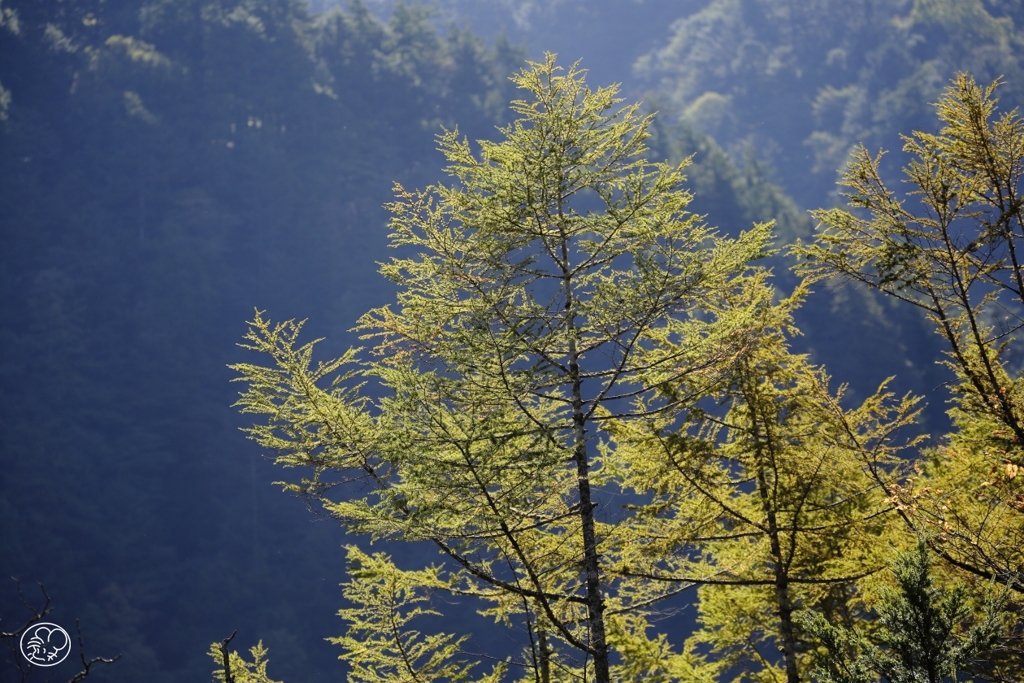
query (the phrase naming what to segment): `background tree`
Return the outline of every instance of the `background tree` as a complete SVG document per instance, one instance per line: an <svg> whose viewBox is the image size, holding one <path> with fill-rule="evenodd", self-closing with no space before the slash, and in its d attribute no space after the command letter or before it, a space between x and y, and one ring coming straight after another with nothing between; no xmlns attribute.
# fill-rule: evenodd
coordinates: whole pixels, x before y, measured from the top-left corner
<svg viewBox="0 0 1024 683"><path fill-rule="evenodd" d="M891 564L891 572L898 587L883 589L876 610L879 629L869 641L859 629L833 625L819 613L805 614L804 624L811 636L820 642L820 651L815 652L814 680L824 683L873 683L880 679L889 683L917 682L938 683L957 681L995 650L997 639L1005 629L1008 615L1001 610L1004 595L990 598L984 606L982 619L972 624L967 586L961 583L946 591L933 585L927 544L922 541L913 549L900 553ZM1013 680L996 675L995 680Z"/></svg>
<svg viewBox="0 0 1024 683"><path fill-rule="evenodd" d="M614 87L590 91L575 66L561 76L551 55L513 78L531 99L511 105L520 118L503 130L500 143L482 142L479 158L454 131L439 138L456 184L410 193L399 186L392 209L392 244L414 252L382 265L382 272L400 286L399 311L379 307L362 317L358 328L379 341L373 352L380 358L343 374L321 390L317 384L356 361L356 352L311 368L312 345L294 347L299 326L254 319L247 345L271 356L274 366L235 365L249 388L240 401L243 411L270 415L250 432L261 444L277 451L280 465L313 468L313 475L288 488L312 497L350 529L380 538L433 541L450 562L443 574L447 588L492 602L487 612L506 625L522 624L531 641L523 663L539 675L589 679L611 681L614 660L610 653L626 623L609 615L647 609L652 601L637 579L609 574L610 537L627 535L629 519L610 506L614 488L601 494L601 467L614 453L598 453L598 428L700 401L702 392L657 401L658 388L686 377L703 378L693 386L710 386L756 339L758 324L772 293L750 261L766 254L770 225L761 225L733 240L720 238L685 209L691 196L680 188L683 168L648 163L642 158L649 119L638 116L636 105L619 108ZM337 482L370 484L373 494L335 499L329 495ZM363 378L379 381L385 397L373 402L357 393ZM640 395L654 402L638 414L623 402Z"/></svg>

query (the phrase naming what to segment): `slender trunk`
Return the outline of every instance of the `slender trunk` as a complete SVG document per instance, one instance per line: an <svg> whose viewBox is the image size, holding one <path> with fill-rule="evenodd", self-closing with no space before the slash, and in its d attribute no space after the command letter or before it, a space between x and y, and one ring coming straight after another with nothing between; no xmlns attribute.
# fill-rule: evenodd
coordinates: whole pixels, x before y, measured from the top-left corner
<svg viewBox="0 0 1024 683"><path fill-rule="evenodd" d="M764 514L766 518L771 553L773 560L773 571L783 653L787 683L800 683L800 677L796 659L795 632L792 615L793 611L788 578L788 568L781 549L780 533L776 510L776 503L769 488L765 470L766 466L764 448L771 448L770 444L766 444L758 426L757 408L751 405L751 417L755 454L757 461L757 482ZM758 398L755 393L754 400Z"/></svg>
<svg viewBox="0 0 1024 683"><path fill-rule="evenodd" d="M795 632L792 616L793 609L790 595L787 568L782 556L777 519L774 508L770 503L765 486L764 470L759 468L758 477L759 486L762 490L762 499L768 523L771 552L773 557L775 588L779 619L787 683L799 683L800 678L796 659Z"/></svg>
<svg viewBox="0 0 1024 683"><path fill-rule="evenodd" d="M230 643L238 633L236 629L230 636L222 640L220 649L222 657L222 661L224 669L224 683L234 683L234 677L231 669L230 656L228 648Z"/></svg>
<svg viewBox="0 0 1024 683"><path fill-rule="evenodd" d="M577 470L581 525L584 556L583 561L591 652L594 658L595 683L610 683L609 656L603 617L604 601L601 592L599 558L597 549L594 510L589 481L589 465L586 442L586 419L583 403L574 304L568 248L568 238L563 232L561 243L563 277L568 338L568 361L569 379L571 383L574 436L574 452L573 457Z"/></svg>
<svg viewBox="0 0 1024 683"><path fill-rule="evenodd" d="M573 358L570 363L570 372L573 376L573 414L575 430L575 449L574 458L577 468L580 511L584 550L584 567L589 628L591 640L590 645L593 651L596 683L610 683L609 657L603 618L604 604L600 589L600 573L595 528L594 511L589 482L589 464L586 451L585 428L579 367L575 359L575 339L570 344L570 353Z"/></svg>
<svg viewBox="0 0 1024 683"><path fill-rule="evenodd" d="M540 683L550 683L550 651L545 630L542 628L538 630L538 641L539 655Z"/></svg>

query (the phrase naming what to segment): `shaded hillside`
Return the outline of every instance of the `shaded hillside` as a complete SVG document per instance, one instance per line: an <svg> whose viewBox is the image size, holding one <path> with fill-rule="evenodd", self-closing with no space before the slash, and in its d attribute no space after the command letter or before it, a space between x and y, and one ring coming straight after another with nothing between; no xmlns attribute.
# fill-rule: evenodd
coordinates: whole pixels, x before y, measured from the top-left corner
<svg viewBox="0 0 1024 683"><path fill-rule="evenodd" d="M200 680L207 675L206 645L239 627L244 639L266 638L284 672L301 681L329 675L335 656L326 642L339 604L340 534L328 524L313 525L302 506L279 493L257 451L237 432L227 365L254 306L313 319L340 345L357 311L388 296L374 272L386 240L381 209L394 179L418 186L437 173L433 137L440 124L458 123L473 135L485 134L505 114L506 74L520 63L519 53L504 44L488 49L466 32L438 34L417 10L400 10L384 25L359 6L313 19L296 2L4 3L5 23L0 32L0 82L8 95L0 128L0 337L4 349L0 385L1 574L45 583L57 606L52 618L70 628L79 616L91 652L126 655L119 663L93 675L98 680ZM0 586L3 624L21 618L14 585Z"/></svg>
<svg viewBox="0 0 1024 683"><path fill-rule="evenodd" d="M932 104L957 70L968 70L982 83L1003 75L1008 85L999 94L1009 107L1024 104L1024 35L1021 31L1024 10L1018 0L856 0L845 3L765 0L715 0L699 11L681 15L672 27L671 38L637 62L636 74L670 101L686 122L711 135L736 156L749 144L773 165L783 186L806 209L829 201L837 171L856 142L896 152L886 168L895 176L901 165L899 132L935 129Z"/></svg>

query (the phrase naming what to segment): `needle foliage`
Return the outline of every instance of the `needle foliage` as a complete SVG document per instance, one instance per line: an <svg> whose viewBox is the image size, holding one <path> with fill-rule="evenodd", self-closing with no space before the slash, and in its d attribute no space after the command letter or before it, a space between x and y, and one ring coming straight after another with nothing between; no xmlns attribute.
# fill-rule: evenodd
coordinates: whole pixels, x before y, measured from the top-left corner
<svg viewBox="0 0 1024 683"><path fill-rule="evenodd" d="M447 562L430 580L394 593L410 605L424 592L443 590L484 600L486 615L524 635L518 670L544 680L612 680L616 646L645 636L644 614L659 597L645 588L646 579L612 572L612 553L627 540L632 515L619 504L621 488L602 473L615 452L606 448L610 424L636 423L640 429L649 416L697 405L756 343L766 312L773 309L765 272L750 263L769 253L770 224L759 225L733 239L723 238L686 209L692 195L683 189L683 166L650 163L643 158L650 119L616 97L616 88L589 89L576 66L562 74L551 55L513 77L527 98L512 103L517 120L500 130L501 142L480 141L478 153L453 130L438 137L453 182L413 192L396 185L396 201L390 204L392 245L402 251L380 271L399 286L398 304L369 311L356 327L375 344L367 357L353 349L338 360L312 365L313 344L298 345L299 324L254 318L246 345L270 358L271 364L234 366L249 387L240 400L243 411L269 417L250 431L284 466L308 468L312 474L287 488L314 498L349 530L378 539L432 541ZM373 634L345 656L357 671L369 662L411 675L416 665L400 660L402 636L393 633L395 647L368 653ZM369 635L375 622L357 608L342 615ZM349 598L368 606L371 594L351 584ZM359 393L366 381L382 388L379 400ZM662 389L685 382L689 389L671 394Z"/></svg>
<svg viewBox="0 0 1024 683"><path fill-rule="evenodd" d="M1012 592L1003 608L1020 614L1024 579L1024 476L1018 476L1024 464L1024 379L1021 375L1019 332L1024 324L1024 205L1020 185L1024 170L1024 124L1016 110L1000 113L995 95L999 81L980 87L970 75L959 73L935 106L942 126L937 135L918 132L904 138L904 151L913 157L904 171L911 191L903 198L886 186L879 172L881 154L872 156L863 146L856 151L842 179L850 206L814 212L821 225L817 241L795 248L804 259L799 269L810 278L842 277L922 310L946 344L944 364L950 372L952 431L916 464L916 472L896 485L882 481L907 528L928 540L929 549L959 578L979 586L993 580ZM1012 679L1022 668L1019 622L1012 635L1017 644L1001 647L1005 675Z"/></svg>
<svg viewBox="0 0 1024 683"><path fill-rule="evenodd" d="M734 238L722 237L689 211L682 166L650 163L643 158L651 119L617 98L615 88L589 89L576 65L563 73L550 55L512 78L525 97L511 104L517 120L500 130L501 141L471 144L452 130L438 137L452 181L412 192L396 184L390 228L397 255L379 268L399 288L397 303L366 312L355 327L373 346L314 363L315 342L300 343L301 322L272 323L257 311L244 344L270 362L232 366L248 386L238 402L243 411L266 417L248 431L285 466L306 471L284 487L311 499L352 532L374 540L432 542L442 562L416 569L351 546L343 616L349 631L337 639L354 681L788 681L808 680L821 623L865 624L866 633L884 632L871 616L892 548L912 546L920 526L904 495L914 481L902 453L922 440L900 436L919 414L918 398L892 396L885 383L857 405L805 356L790 351L794 311L808 294L806 282L782 299L757 261L771 253L771 224L760 224ZM809 278L822 278L854 259L874 263L875 233L843 243L844 225L879 232L890 227L890 213L867 222L843 212L821 212L818 219L840 226L804 250L816 257ZM427 628L467 607L487 616L517 639L516 653L470 653L468 634ZM695 591L698 628L692 635L663 627ZM958 412L996 420L1006 399L969 396ZM915 269L875 284L899 295ZM998 348L982 339L971 357Z"/></svg>

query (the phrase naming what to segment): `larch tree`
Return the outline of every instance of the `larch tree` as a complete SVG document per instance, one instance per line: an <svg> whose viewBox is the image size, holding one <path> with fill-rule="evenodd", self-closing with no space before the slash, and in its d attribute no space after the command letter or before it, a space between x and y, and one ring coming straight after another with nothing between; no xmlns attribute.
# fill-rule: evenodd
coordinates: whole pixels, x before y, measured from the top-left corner
<svg viewBox="0 0 1024 683"><path fill-rule="evenodd" d="M710 401L675 412L651 412L646 424L613 425L621 485L641 497L628 546L618 550L616 572L649 580L647 591L698 586L697 615L700 628L689 638L684 651L712 653L695 668L709 680L800 682L809 674L808 643L795 615L811 608L847 624L863 616L864 597L894 544L904 544L906 533L892 523L894 506L871 472L889 483L899 481L903 470L898 454L917 440L901 438L901 428L911 424L918 413L918 400L909 396L894 401L884 385L859 405L848 407L843 388L831 391L824 371L788 349L788 335L795 333L790 315L804 293L803 286L766 316L759 343L732 366L729 376L709 392ZM686 387L679 383L666 389L672 395Z"/></svg>
<svg viewBox="0 0 1024 683"><path fill-rule="evenodd" d="M968 74L958 74L935 106L942 126L937 135L918 132L904 138L904 150L913 158L904 170L912 190L906 198L898 197L884 182L879 171L880 154L873 157L863 146L855 151L842 179L851 210L839 208L814 212L821 225L816 241L795 248L803 259L800 270L811 278L843 277L923 310L947 345L945 363L952 372L952 431L918 463L916 474L895 485L883 482L908 528L927 539L930 550L944 561L944 566L977 585L992 580L1014 593L1004 609L1021 611L1024 594L1024 380L1020 372L1020 331L1024 323L1024 205L1020 184L1024 169L1024 123L1015 110L997 115L996 82L982 88ZM1005 652L1010 672L1024 663L1019 644Z"/></svg>
<svg viewBox="0 0 1024 683"><path fill-rule="evenodd" d="M402 250L380 269L399 289L397 305L370 310L355 328L374 344L368 357L355 348L333 361L313 364L314 343L299 344L300 323L272 323L257 313L245 344L271 362L233 366L248 385L239 403L244 412L267 416L249 432L286 467L306 468L309 474L285 487L313 499L350 531L377 539L433 542L444 563L415 571L400 568L385 556L350 548L348 633L340 638L355 681L466 680L474 664L463 651L464 634L421 634L409 621L438 609L422 602L433 590L482 599L485 614L522 634L521 681L592 680L600 683L643 675L641 651L687 668L687 653L669 655L664 636L648 638L649 614L678 588L652 590L650 578L623 573L621 555L646 539L634 534L635 513L622 500L610 433L614 425L643 429L657 413L677 414L713 395L758 343L765 320L775 308L764 270L750 264L769 253L770 225L764 224L727 240L685 210L692 196L682 188L684 167L649 163L643 158L650 119L616 98L616 87L589 90L576 66L562 73L550 54L512 78L527 97L511 104L518 119L501 130L500 142L480 141L478 153L453 130L438 137L453 183L412 192L396 185L396 201L389 205L392 246ZM498 680L507 668L501 663L477 679ZM365 383L374 383L378 399L365 393Z"/></svg>

